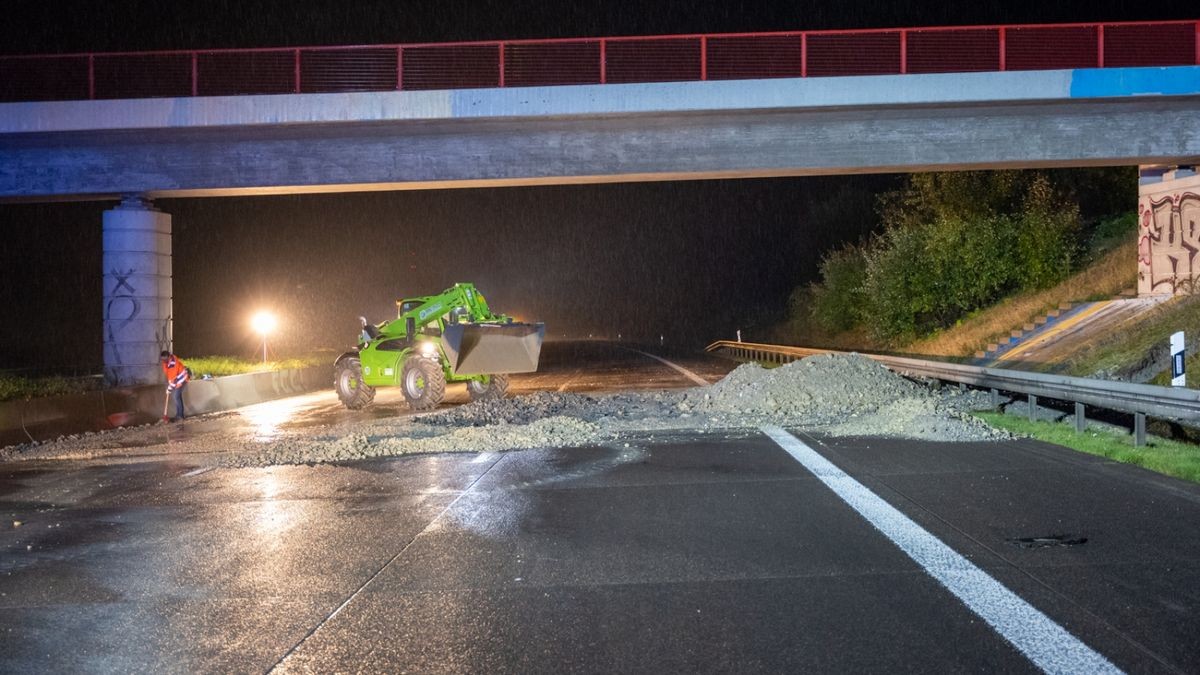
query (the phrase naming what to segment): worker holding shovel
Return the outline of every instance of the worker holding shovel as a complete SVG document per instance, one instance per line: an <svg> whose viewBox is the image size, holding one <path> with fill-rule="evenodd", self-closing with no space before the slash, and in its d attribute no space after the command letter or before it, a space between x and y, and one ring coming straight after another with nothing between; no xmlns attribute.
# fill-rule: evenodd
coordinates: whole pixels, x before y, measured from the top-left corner
<svg viewBox="0 0 1200 675"><path fill-rule="evenodd" d="M166 396L164 400L163 421L168 421L168 407L170 399L174 394L176 415L174 419L182 421L185 416L185 412L183 400L183 391L190 378L190 373L182 360L172 353L164 350L160 354L160 363L167 381Z"/></svg>

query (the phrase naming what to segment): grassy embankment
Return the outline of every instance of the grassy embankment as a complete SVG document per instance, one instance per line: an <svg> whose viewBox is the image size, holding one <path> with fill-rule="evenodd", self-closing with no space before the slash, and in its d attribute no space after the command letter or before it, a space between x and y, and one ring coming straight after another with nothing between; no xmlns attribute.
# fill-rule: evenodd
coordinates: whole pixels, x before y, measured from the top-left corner
<svg viewBox="0 0 1200 675"><path fill-rule="evenodd" d="M909 346L906 351L920 354L966 356L1064 302L1106 299L1135 284L1135 239L1128 240L1096 258L1095 262L1055 287L1039 292L1014 296L971 316L955 326ZM1170 301L1098 338L1065 362L1051 365L1055 371L1084 377L1107 371L1119 379L1129 379L1148 367L1153 351L1162 358L1170 333L1180 330L1200 336L1200 297L1183 297ZM1030 422L1026 418L995 413L977 413L990 424L1012 432L1186 480L1200 483L1200 445L1151 436L1146 447L1134 448L1131 435L1120 430L1096 428L1078 434L1068 423ZM1200 356L1194 348L1186 366L1193 373L1200 373ZM1169 372L1160 372L1150 383L1162 385L1169 384ZM1200 376L1190 378L1189 387L1200 387Z"/></svg>
<svg viewBox="0 0 1200 675"><path fill-rule="evenodd" d="M882 351L947 358L968 357L1009 336L1010 331L1032 322L1064 303L1108 299L1136 286L1136 237L1128 237L1111 243L1103 250L1095 252L1093 262L1062 282L1044 290L1013 295L965 317L952 326L907 344L886 346L871 338L868 331L862 326L842 333L826 334L815 328L810 321L797 321L777 327L769 337L785 343L845 350Z"/></svg>
<svg viewBox="0 0 1200 675"><path fill-rule="evenodd" d="M1139 317L1134 325L1122 325L1095 340L1055 368L1060 372L1086 377L1099 373L1111 373L1113 377L1123 380L1146 381L1148 373L1157 373L1148 383L1168 385L1170 381L1168 347L1171 334L1182 329L1194 345L1200 326L1200 296L1182 296L1168 301ZM1191 349L1192 356L1184 366L1189 370L1200 368L1195 349ZM1193 376L1188 387L1195 388L1200 383Z"/></svg>
<svg viewBox="0 0 1200 675"><path fill-rule="evenodd" d="M1147 446L1139 448L1133 446L1131 437L1128 433L1117 430L1091 428L1082 433L1076 433L1071 424L1056 422L1030 422L1027 418L995 412L974 413L993 426L1022 435L1124 463L1136 465L1162 474L1200 483L1200 446L1152 436L1148 438Z"/></svg>
<svg viewBox="0 0 1200 675"><path fill-rule="evenodd" d="M1094 262L1060 284L1043 291L1016 295L977 312L939 333L897 349L901 352L941 357L967 357L1008 336L1009 332L1031 322L1063 303L1108 299L1136 285L1136 239L1128 238L1096 257ZM1200 296L1180 296L1096 338L1066 361L1045 364L1042 370L1084 377L1105 373L1116 379L1166 385L1170 381L1166 349L1171 334L1182 329L1189 337L1189 356L1186 370L1199 376L1189 378L1189 388L1200 388L1200 349L1195 348L1200 332Z"/></svg>
<svg viewBox="0 0 1200 675"><path fill-rule="evenodd" d="M327 353L317 353L301 357L264 362L224 356L211 356L183 359L197 378L207 375L216 377L256 372L303 368L316 365L332 364L333 357ZM98 377L69 378L55 376L31 378L0 373L0 401L35 398L90 391L102 388L102 380Z"/></svg>
<svg viewBox="0 0 1200 675"><path fill-rule="evenodd" d="M895 351L915 354L950 357L967 357L1008 336L1011 331L1033 321L1058 307L1061 303L1109 299L1136 285L1136 238L1130 237L1097 257L1094 262L1062 282L1045 290L1014 295L992 306L969 315L955 325L926 338L918 340Z"/></svg>
<svg viewBox="0 0 1200 675"><path fill-rule="evenodd" d="M216 377L266 371L272 371L303 368L312 366L332 363L333 358L327 354L322 353L295 358L264 362L225 356L183 357L185 363L197 378L207 374Z"/></svg>
<svg viewBox="0 0 1200 675"><path fill-rule="evenodd" d="M32 378L14 375L0 374L0 401L28 398L33 398L83 392L100 388L101 382L98 377L86 378L71 378L55 376Z"/></svg>

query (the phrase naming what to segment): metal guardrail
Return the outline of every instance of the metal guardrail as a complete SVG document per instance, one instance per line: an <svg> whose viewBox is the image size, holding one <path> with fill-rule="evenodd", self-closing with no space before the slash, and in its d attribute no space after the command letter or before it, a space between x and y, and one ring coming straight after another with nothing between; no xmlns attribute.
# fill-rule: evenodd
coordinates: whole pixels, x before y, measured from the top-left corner
<svg viewBox="0 0 1200 675"><path fill-rule="evenodd" d="M932 27L754 33L729 33L436 43L62 54L0 56L0 102L310 93L543 86L593 84L1060 69L1200 65L1200 20L1175 21Z"/></svg>
<svg viewBox="0 0 1200 675"><path fill-rule="evenodd" d="M1021 394L1029 397L1031 417L1035 416L1038 397L1074 403L1076 429L1081 431L1085 424L1085 406L1134 414L1134 433L1136 446L1145 443L1145 420L1146 416L1190 422L1200 422L1200 390L1100 380L1086 378L994 368L902 357L863 353L868 357L901 374L957 383L993 391L993 401L1000 391ZM819 354L847 353L829 350L729 341L717 341L707 347L707 352L720 352L731 357L770 363L784 363Z"/></svg>

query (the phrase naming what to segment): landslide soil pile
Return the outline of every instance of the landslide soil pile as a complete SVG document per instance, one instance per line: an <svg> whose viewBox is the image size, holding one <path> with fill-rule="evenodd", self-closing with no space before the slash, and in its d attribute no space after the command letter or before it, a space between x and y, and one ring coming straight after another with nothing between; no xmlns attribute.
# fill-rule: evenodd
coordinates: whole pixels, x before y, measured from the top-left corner
<svg viewBox="0 0 1200 675"><path fill-rule="evenodd" d="M567 447L612 442L624 436L658 432L685 431L705 433L757 428L765 424L800 428L831 435L883 436L941 441L971 441L1006 437L968 413L988 406L983 393L963 394L956 389L937 389L899 377L873 361L857 355L819 355L769 370L755 364L744 364L711 386L675 391L626 393L600 396L544 392L507 399L466 404L428 414L350 423L316 433L287 435L267 441L240 439L215 461L228 467L325 462L420 453L497 451L543 447ZM54 456L69 452L76 441L24 449L20 456ZM216 452L202 446L213 441L200 437L193 441L197 448L172 447L175 452Z"/></svg>
<svg viewBox="0 0 1200 675"><path fill-rule="evenodd" d="M566 447L615 441L623 435L663 431L717 432L759 427L764 424L798 427L836 436L882 436L942 441L988 440L1007 436L969 414L970 410L988 407L983 394L964 394L955 389L939 390L902 378L869 359L855 355L816 356L770 370L754 364L742 365L714 385L681 391L624 393L604 396L542 392L509 399L472 403L410 419L380 422L358 434L330 441L283 440L233 459L234 465L331 461L427 452L480 452L554 446Z"/></svg>

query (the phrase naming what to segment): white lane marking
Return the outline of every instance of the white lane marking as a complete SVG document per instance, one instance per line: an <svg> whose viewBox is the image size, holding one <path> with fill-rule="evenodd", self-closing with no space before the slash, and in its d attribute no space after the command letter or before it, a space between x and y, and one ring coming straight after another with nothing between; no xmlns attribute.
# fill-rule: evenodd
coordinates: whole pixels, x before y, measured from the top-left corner
<svg viewBox="0 0 1200 675"><path fill-rule="evenodd" d="M496 453L488 452L484 452L479 454L476 458L470 460L470 463L476 464L480 463L484 463L492 460L496 455Z"/></svg>
<svg viewBox="0 0 1200 675"><path fill-rule="evenodd" d="M190 477L202 474L206 472L210 471L215 467L201 467L188 472L181 474L185 477Z"/></svg>
<svg viewBox="0 0 1200 675"><path fill-rule="evenodd" d="M629 350L633 351L658 361L682 374L700 386L708 386L709 382L692 371L656 355L634 349Z"/></svg>
<svg viewBox="0 0 1200 675"><path fill-rule="evenodd" d="M1038 667L1048 673L1117 673L1122 672L1105 658L886 502L801 441L779 427L765 425L761 430L923 568L931 576L958 598Z"/></svg>

